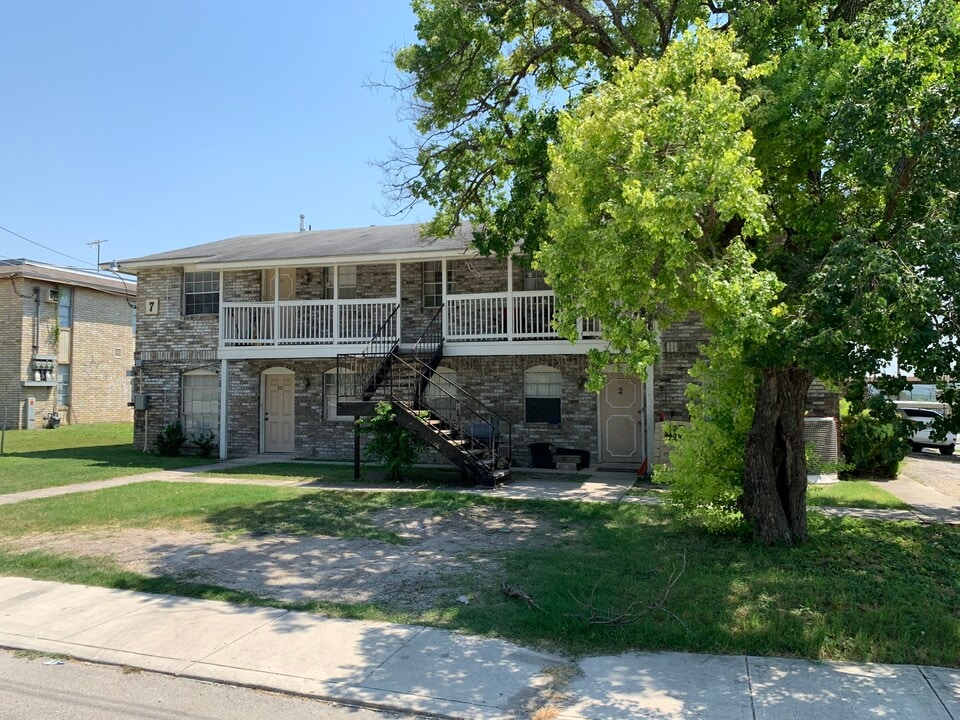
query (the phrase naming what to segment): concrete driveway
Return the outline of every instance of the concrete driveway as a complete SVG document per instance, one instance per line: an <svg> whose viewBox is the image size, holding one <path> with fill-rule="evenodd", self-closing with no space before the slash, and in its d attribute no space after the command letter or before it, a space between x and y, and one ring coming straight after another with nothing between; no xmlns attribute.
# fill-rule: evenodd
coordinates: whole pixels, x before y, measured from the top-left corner
<svg viewBox="0 0 960 720"><path fill-rule="evenodd" d="M955 499L960 503L960 454L949 456L940 455L936 450L926 449L922 451L910 453L906 459L900 477L917 482Z"/></svg>

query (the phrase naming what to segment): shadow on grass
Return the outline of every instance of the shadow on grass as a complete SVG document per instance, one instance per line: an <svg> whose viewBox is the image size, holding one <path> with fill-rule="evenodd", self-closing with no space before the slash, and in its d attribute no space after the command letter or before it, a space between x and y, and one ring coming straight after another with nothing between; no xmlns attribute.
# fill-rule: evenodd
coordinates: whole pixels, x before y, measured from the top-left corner
<svg viewBox="0 0 960 720"><path fill-rule="evenodd" d="M183 456L167 457L143 452L134 448L128 444L97 445L16 452L6 452L2 457L44 460L69 460L80 461L90 467L131 467L162 470L204 465L216 462L216 458L202 458L198 456Z"/></svg>
<svg viewBox="0 0 960 720"><path fill-rule="evenodd" d="M658 527L642 518L658 509L630 509L633 521L621 510L614 511L605 522L591 525L574 541L550 550L518 551L507 558L507 583L521 589L536 602L535 608L492 589L482 602L456 610L452 624L469 632L494 633L525 642L536 641L574 653L618 652L636 649L789 656L808 658L959 666L960 658L960 528L833 518L811 518L811 541L799 548L771 548L749 541L712 536L680 522ZM675 585L668 590L671 578L680 573Z"/></svg>

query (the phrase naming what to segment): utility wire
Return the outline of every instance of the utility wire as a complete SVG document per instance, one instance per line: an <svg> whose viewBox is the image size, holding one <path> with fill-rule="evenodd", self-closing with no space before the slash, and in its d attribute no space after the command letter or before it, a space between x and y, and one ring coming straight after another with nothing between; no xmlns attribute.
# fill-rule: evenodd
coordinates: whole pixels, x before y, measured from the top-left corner
<svg viewBox="0 0 960 720"><path fill-rule="evenodd" d="M30 239L5 227L0 226L0 229L8 233L25 241L49 251L78 262L90 269L94 269L92 265L87 261L61 252Z"/></svg>

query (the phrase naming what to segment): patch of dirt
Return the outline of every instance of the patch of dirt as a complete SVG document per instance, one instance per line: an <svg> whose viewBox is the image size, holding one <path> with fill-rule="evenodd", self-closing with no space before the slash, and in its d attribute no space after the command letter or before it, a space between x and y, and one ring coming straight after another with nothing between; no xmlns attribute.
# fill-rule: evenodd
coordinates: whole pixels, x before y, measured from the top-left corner
<svg viewBox="0 0 960 720"><path fill-rule="evenodd" d="M345 603L375 603L384 607L413 612L457 604L484 588L499 585L503 553L523 547L543 547L554 544L564 531L540 517L479 507L474 507L441 515L417 508L396 508L382 511L373 516L373 522L405 539L403 546L376 540L312 536L270 535L262 537L245 536L228 540L212 532L176 530L157 528L32 535L3 543L17 550L40 550L65 555L109 558L127 570L150 576L171 576L184 580L214 584L287 601L318 600Z"/></svg>

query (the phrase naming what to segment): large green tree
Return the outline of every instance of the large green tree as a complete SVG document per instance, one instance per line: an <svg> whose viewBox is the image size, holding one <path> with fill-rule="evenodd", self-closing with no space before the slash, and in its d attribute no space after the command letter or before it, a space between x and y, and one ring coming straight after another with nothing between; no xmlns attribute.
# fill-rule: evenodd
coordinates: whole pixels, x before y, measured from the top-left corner
<svg viewBox="0 0 960 720"><path fill-rule="evenodd" d="M396 54L414 114L417 142L387 163L399 193L431 203L437 212L426 232L443 236L465 220L475 224L479 249L503 254L517 246L545 268L559 300L558 326L571 333L577 316L599 317L618 362L639 372L657 357L657 330L696 311L714 334L716 351L740 364L755 382L753 419L744 442L742 509L761 539L793 544L806 538L803 402L813 376L857 386L894 357L921 378L941 379L956 371L960 324L955 298L960 290L960 8L955 0L706 0L414 0L419 41Z"/></svg>

